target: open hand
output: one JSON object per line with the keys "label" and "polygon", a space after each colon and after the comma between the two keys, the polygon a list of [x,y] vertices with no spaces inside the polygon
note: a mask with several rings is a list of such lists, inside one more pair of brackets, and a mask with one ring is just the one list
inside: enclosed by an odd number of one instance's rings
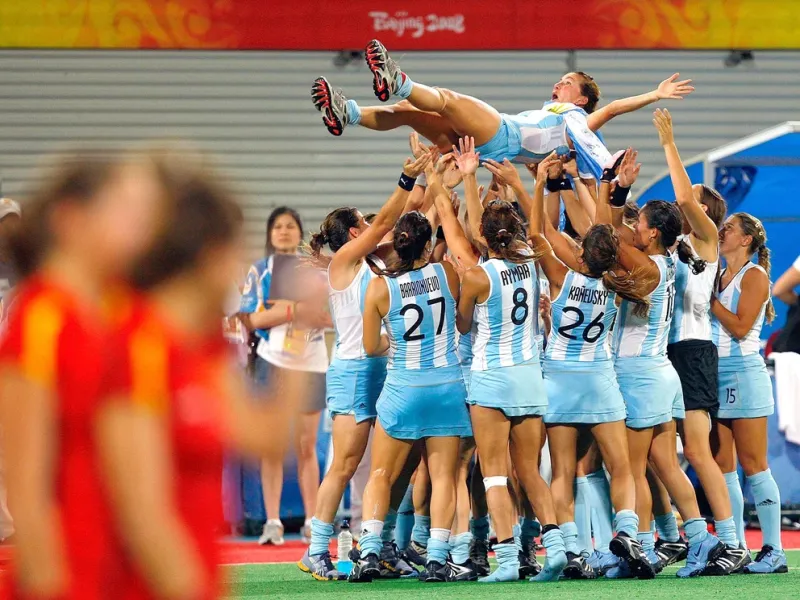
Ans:
{"label": "open hand", "polygon": [[431,164],[435,151],[429,150],[415,159],[409,158],[406,159],[403,169],[405,175],[412,178],[416,178]]}
{"label": "open hand", "polygon": [[545,182],[549,175],[549,173],[557,164],[560,169],[561,161],[555,151],[554,151],[537,165],[537,181]]}
{"label": "open hand", "polygon": [[474,137],[467,136],[459,139],[459,147],[453,146],[453,152],[456,164],[462,176],[475,174],[479,165],[479,153],[475,151]]}
{"label": "open hand", "polygon": [[640,163],[636,163],[638,152],[632,148],[628,148],[625,153],[618,170],[618,179],[619,185],[625,188],[629,188],[636,180],[642,165]]}
{"label": "open hand", "polygon": [[658,132],[660,142],[663,147],[674,142],[674,134],[671,115],[667,109],[656,109],[654,112],[654,117],[653,122]]}
{"label": "open hand", "polygon": [[516,186],[521,185],[520,177],[517,169],[508,159],[504,159],[503,164],[493,160],[485,160],[485,168],[492,173],[500,186]]}
{"label": "open hand", "polygon": [[661,82],[656,90],[656,93],[659,100],[667,99],[680,100],[685,96],[691,93],[695,88],[691,85],[692,79],[677,81],[680,73],[676,73],[667,79]]}

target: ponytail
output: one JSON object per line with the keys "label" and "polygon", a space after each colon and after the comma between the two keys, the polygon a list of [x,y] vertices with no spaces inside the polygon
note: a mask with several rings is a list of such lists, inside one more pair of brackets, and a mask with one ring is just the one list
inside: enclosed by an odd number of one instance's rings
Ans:
{"label": "ponytail", "polygon": [[708,262],[696,255],[690,245],[684,240],[679,240],[677,248],[677,253],[680,261],[688,265],[694,275],[698,275],[705,271]]}
{"label": "ponytail", "polygon": [[324,246],[328,244],[328,240],[326,234],[322,231],[314,233],[311,237],[308,245],[310,249],[310,254],[315,258],[320,258]]}
{"label": "ponytail", "polygon": [[649,275],[647,270],[641,267],[637,267],[623,275],[618,276],[611,270],[607,271],[602,274],[602,279],[604,286],[624,299],[634,303],[633,313],[635,316],[643,318],[647,316],[650,306],[650,294],[644,291],[653,283],[655,278],[651,275]]}
{"label": "ponytail", "polygon": [[[770,278],[771,263],[770,256],[770,250],[764,245],[759,247],[757,254],[758,265],[763,268],[767,275],[768,279]],[[770,293],[765,310],[765,316],[767,323],[771,323],[775,319],[776,314]]]}
{"label": "ponytail", "polygon": [[493,200],[487,204],[482,216],[481,221],[481,233],[486,241],[487,247],[500,259],[516,264],[522,264],[541,258],[545,252],[534,252],[525,240],[525,231],[522,221],[517,212],[510,203],[500,200]]}

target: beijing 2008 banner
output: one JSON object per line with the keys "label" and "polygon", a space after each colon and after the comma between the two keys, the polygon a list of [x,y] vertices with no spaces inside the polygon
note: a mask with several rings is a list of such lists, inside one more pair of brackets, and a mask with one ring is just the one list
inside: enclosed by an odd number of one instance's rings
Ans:
{"label": "beijing 2008 banner", "polygon": [[523,0],[435,2],[428,0],[0,0],[0,48],[113,48],[315,50],[360,50],[370,38],[379,36],[391,49],[403,50],[638,49],[800,49],[800,0]]}

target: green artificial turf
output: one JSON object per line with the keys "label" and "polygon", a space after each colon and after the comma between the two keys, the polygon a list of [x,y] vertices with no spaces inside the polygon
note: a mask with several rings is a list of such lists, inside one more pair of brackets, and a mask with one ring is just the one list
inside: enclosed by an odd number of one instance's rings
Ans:
{"label": "green artificial turf", "polygon": [[459,583],[447,584],[422,584],[414,580],[377,581],[370,584],[350,584],[346,582],[320,582],[303,573],[293,564],[249,565],[229,567],[226,573],[230,599],[261,598],[296,598],[304,600],[347,598],[379,598],[386,600],[494,599],[541,598],[543,594],[559,600],[621,600],[625,598],[652,600],[702,600],[710,598],[733,600],[782,600],[800,597],[800,550],[787,552],[790,570],[788,574],[772,575],[738,575],[718,578],[704,577],[682,580],[675,578],[676,566],[669,567],[653,581],[619,580],[570,581],[541,584],[519,582],[500,584]]}

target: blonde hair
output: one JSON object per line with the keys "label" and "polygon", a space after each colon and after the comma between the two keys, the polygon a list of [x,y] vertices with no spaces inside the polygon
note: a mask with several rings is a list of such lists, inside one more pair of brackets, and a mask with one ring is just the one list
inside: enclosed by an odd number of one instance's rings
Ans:
{"label": "blonde hair", "polygon": [[[752,237],[752,241],[749,247],[749,251],[752,255],[757,253],[757,259],[758,265],[762,267],[766,273],[768,278],[770,278],[771,264],[771,254],[766,245],[767,239],[765,230],[760,220],[748,213],[738,212],[731,216],[738,218],[743,233]],[[766,322],[771,323],[775,317],[775,311],[770,295],[765,311]]]}

